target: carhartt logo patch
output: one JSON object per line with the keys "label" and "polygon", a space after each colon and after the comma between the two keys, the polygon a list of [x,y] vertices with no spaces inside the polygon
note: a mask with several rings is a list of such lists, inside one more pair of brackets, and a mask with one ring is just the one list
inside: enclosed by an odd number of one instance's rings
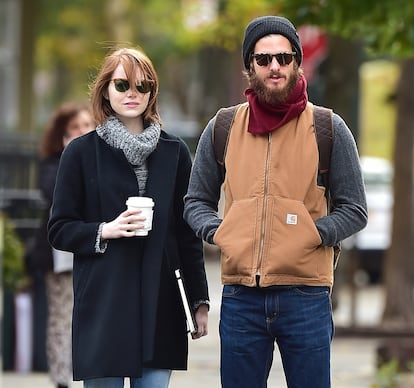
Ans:
{"label": "carhartt logo patch", "polygon": [[286,220],[286,224],[292,225],[296,225],[298,221],[298,215],[296,214],[287,214]]}

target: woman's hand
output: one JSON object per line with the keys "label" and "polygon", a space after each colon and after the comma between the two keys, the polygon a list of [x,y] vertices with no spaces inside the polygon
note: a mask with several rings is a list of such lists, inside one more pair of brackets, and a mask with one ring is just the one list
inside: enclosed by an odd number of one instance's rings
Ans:
{"label": "woman's hand", "polygon": [[195,318],[197,326],[197,332],[191,335],[193,339],[198,339],[208,334],[208,306],[204,304],[203,304],[198,307],[198,308],[195,313]]}
{"label": "woman's hand", "polygon": [[103,225],[102,230],[101,239],[114,239],[124,237],[131,237],[135,236],[135,230],[145,227],[143,222],[146,218],[142,214],[140,216],[141,210],[137,208],[133,209],[130,209],[123,212],[114,220]]}

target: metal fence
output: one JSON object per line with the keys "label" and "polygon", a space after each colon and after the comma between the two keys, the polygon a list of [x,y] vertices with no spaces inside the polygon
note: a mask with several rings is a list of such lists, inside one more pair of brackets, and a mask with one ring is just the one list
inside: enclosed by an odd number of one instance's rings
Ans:
{"label": "metal fence", "polygon": [[12,221],[15,226],[18,233],[25,242],[39,225],[39,218],[44,205],[41,195],[37,187],[38,177],[38,140],[36,136],[20,133],[10,133],[6,134],[0,134],[0,211],[4,212]]}

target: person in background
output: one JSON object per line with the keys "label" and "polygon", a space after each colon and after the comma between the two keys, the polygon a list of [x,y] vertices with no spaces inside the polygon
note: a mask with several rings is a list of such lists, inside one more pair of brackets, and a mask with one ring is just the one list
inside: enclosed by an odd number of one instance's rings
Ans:
{"label": "person in background", "polygon": [[[172,369],[183,370],[187,368],[188,341],[186,320],[174,272],[175,265],[181,266],[198,329],[192,338],[199,338],[207,334],[209,300],[202,242],[183,219],[183,198],[187,190],[192,161],[188,148],[182,140],[163,131],[158,110],[158,78],[152,63],[141,49],[121,48],[108,54],[91,88],[91,99],[94,118],[97,123],[96,131],[70,142],[61,159],[50,220],[48,226],[50,243],[56,248],[74,253],[73,367],[75,380],[83,380],[84,388],[118,388],[124,386],[124,377],[130,377],[130,387],[161,388],[168,386]],[[126,209],[126,201],[131,196],[151,197],[155,203],[152,229],[147,236],[135,236],[135,231],[143,227],[144,218],[138,209]]]}
{"label": "person in background", "polygon": [[[204,130],[198,144],[185,203],[185,218],[199,237],[220,247],[223,289],[220,324],[221,352],[221,379],[223,388],[266,387],[272,363],[275,341],[278,346],[288,387],[330,388],[330,351],[333,328],[330,292],[333,285],[334,247],[342,240],[362,229],[367,223],[366,201],[357,148],[351,132],[340,116],[333,114],[334,137],[330,167],[330,192],[334,208],[329,215],[324,185],[318,174],[318,150],[313,123],[313,105],[308,102],[305,79],[301,66],[303,53],[299,35],[290,20],[277,16],[262,16],[251,21],[245,31],[242,55],[249,87],[245,92],[247,101],[239,107],[231,127],[225,158],[225,178],[215,157],[212,139],[213,118]],[[225,207],[223,220],[217,214],[221,186],[224,180]]]}
{"label": "person in background", "polygon": [[47,304],[46,352],[49,375],[54,384],[59,388],[67,387],[72,378],[71,353],[71,326],[73,299],[72,292],[72,274],[71,269],[58,273],[54,271],[52,248],[47,239],[47,224],[55,186],[55,182],[60,159],[64,149],[71,140],[94,129],[94,124],[89,104],[66,102],[57,108],[51,117],[47,125],[40,144],[39,186],[45,203],[45,212],[42,225],[37,234],[34,248],[27,263],[29,273],[41,272],[45,275]]}

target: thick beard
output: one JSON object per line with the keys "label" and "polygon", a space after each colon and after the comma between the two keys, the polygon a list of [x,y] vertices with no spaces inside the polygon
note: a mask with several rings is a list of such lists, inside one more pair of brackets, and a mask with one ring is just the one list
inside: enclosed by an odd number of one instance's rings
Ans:
{"label": "thick beard", "polygon": [[[289,77],[287,85],[281,90],[276,90],[270,89],[265,85],[263,81],[258,78],[255,72],[251,72],[249,81],[251,88],[255,91],[257,95],[259,100],[266,103],[270,105],[276,105],[281,103],[285,103],[291,94],[295,87],[297,83],[300,76],[300,71],[296,65],[293,72]],[[277,75],[277,72],[273,74]],[[269,74],[270,77],[272,74]]]}

